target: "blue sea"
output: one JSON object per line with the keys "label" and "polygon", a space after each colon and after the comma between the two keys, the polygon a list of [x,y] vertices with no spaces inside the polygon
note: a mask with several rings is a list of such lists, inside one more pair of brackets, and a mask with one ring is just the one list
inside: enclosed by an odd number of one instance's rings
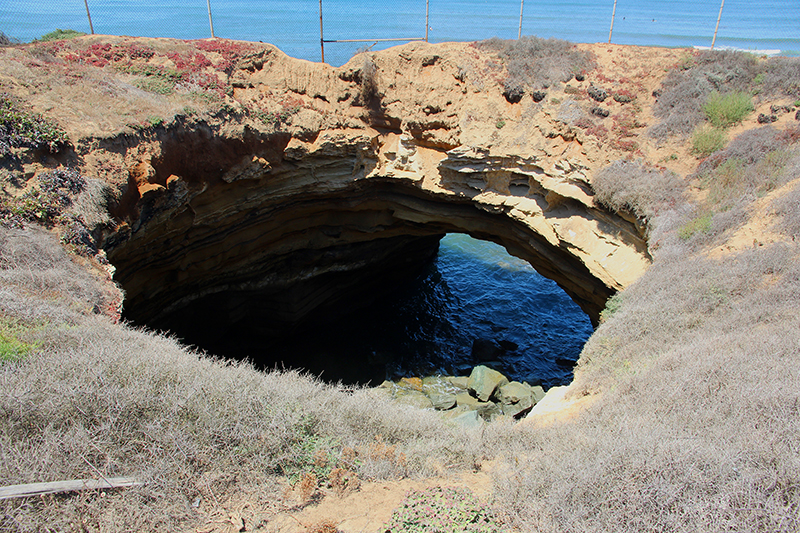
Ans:
{"label": "blue sea", "polygon": [[[593,330],[590,320],[556,283],[540,275],[525,261],[509,255],[502,246],[460,234],[448,234],[441,240],[438,257],[416,278],[365,308],[279,339],[249,339],[247,343],[226,355],[250,357],[262,366],[298,367],[334,382],[379,384],[385,379],[434,375],[468,375],[475,364],[485,364],[502,372],[511,379],[549,387],[570,383],[574,365]],[[493,344],[501,348],[477,358],[472,351],[476,341]]]}
{"label": "blue sea", "polygon": [[[210,5],[215,36],[220,37],[273,43],[291,56],[314,61],[320,61],[320,0],[147,0],[87,0],[95,33],[190,39],[211,37],[208,9]],[[518,36],[522,8],[522,34],[592,43],[608,41],[614,0],[432,0],[428,0],[427,37],[430,42],[469,41],[495,37],[511,39]],[[364,39],[364,43],[325,43],[325,62],[335,65],[343,64],[361,47],[379,49],[396,44],[370,40],[422,38],[426,37],[426,0],[322,0],[324,40]],[[721,0],[617,0],[612,43],[676,47],[710,46],[720,9]],[[760,2],[728,0],[724,5],[715,46],[762,51],[777,51],[784,55],[800,55],[800,0],[764,0]],[[55,2],[42,0],[3,0],[0,10],[0,30],[8,36],[27,42],[57,28],[90,32],[84,1]]]}

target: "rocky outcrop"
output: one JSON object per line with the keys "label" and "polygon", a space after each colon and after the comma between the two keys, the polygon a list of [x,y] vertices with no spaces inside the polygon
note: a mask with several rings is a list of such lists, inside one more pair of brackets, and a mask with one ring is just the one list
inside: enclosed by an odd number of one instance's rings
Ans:
{"label": "rocky outcrop", "polygon": [[441,412],[444,417],[455,423],[469,426],[479,423],[480,419],[490,421],[500,416],[518,419],[525,417],[545,396],[545,390],[539,385],[534,386],[514,381],[510,382],[504,375],[483,365],[473,367],[470,377],[434,376],[422,378],[403,378],[396,382],[385,381],[375,390],[382,391],[399,403],[425,409],[434,409]]}
{"label": "rocky outcrop", "polygon": [[594,204],[590,176],[610,157],[594,140],[561,116],[565,106],[526,94],[508,101],[503,95],[495,63],[482,52],[462,44],[431,45],[418,43],[357,57],[340,69],[292,59],[269,45],[250,44],[232,68],[225,104],[215,110],[183,114],[153,127],[104,136],[90,135],[77,139],[74,158],[87,174],[103,178],[114,189],[117,226],[105,234],[102,244],[126,293],[126,316],[165,329],[187,327],[224,336],[223,324],[249,322],[247,328],[280,331],[312,315],[335,312],[345,296],[349,305],[363,305],[418,271],[436,252],[438,239],[447,232],[461,232],[500,244],[556,282],[596,321],[608,297],[637,278],[648,264],[646,243],[636,225]]}

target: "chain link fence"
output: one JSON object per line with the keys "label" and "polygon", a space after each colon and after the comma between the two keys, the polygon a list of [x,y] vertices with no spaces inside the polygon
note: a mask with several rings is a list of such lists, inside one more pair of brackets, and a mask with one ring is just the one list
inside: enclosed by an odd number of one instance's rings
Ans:
{"label": "chain link fence", "polygon": [[612,42],[622,44],[673,46],[711,45],[718,17],[721,13],[717,46],[776,51],[791,55],[800,55],[800,2],[796,0],[764,0],[757,6],[745,0],[653,0],[646,2],[624,0],[413,0],[154,0],[9,0],[2,0],[0,11],[0,32],[26,43],[56,29],[71,29],[88,33],[193,39],[207,38],[213,36],[224,38],[273,43],[291,56],[316,61],[321,59],[321,40],[358,42],[325,42],[325,62],[336,65],[344,63],[360,48],[380,49],[396,44],[395,40],[427,39],[432,42],[481,40],[492,37],[517,38],[520,33],[565,39],[576,42],[607,42],[613,18]]}

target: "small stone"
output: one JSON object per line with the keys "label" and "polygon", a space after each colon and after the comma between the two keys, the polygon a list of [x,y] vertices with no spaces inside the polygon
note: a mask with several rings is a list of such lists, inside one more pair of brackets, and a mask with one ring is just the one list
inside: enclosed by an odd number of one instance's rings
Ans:
{"label": "small stone", "polygon": [[483,365],[479,365],[474,368],[469,378],[468,385],[468,390],[476,396],[480,400],[485,402],[489,399],[497,388],[502,385],[508,383],[508,379],[504,375],[497,371],[489,368]]}
{"label": "small stone", "polygon": [[585,74],[583,73],[576,73],[575,76],[576,81],[581,82],[585,81]]}
{"label": "small stone", "polygon": [[598,106],[596,106],[590,109],[590,113],[596,116],[598,116],[602,118],[608,117],[610,113],[611,112],[607,109],[602,108]]}

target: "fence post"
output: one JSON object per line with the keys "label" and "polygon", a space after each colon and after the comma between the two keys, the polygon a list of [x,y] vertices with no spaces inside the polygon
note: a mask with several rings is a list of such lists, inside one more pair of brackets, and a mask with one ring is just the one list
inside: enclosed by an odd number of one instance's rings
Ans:
{"label": "fence post", "polygon": [[426,0],[426,10],[425,31],[425,41],[428,42],[429,19],[429,0]]}
{"label": "fence post", "polygon": [[213,25],[211,9],[210,4],[210,0],[207,0],[207,4],[209,21],[210,26],[211,38],[215,38]]}
{"label": "fence post", "polygon": [[325,61],[324,57],[323,22],[322,0],[319,0],[319,8],[320,30],[320,36],[321,58],[321,62],[324,63]]}
{"label": "fence post", "polygon": [[520,19],[519,24],[518,37],[518,41],[521,37],[521,32],[523,20],[523,18],[524,0],[521,0]]}
{"label": "fence post", "polygon": [[611,43],[613,28],[614,23],[617,0],[614,0],[614,2],[612,12],[611,27],[610,25],[609,38],[608,43],[610,44]]}
{"label": "fence post", "polygon": [[716,38],[721,18],[722,12],[724,5],[724,0],[722,0],[720,9],[714,33],[712,40],[711,46],[711,50],[715,49],[714,48]]}
{"label": "fence post", "polygon": [[88,4],[88,0],[84,0],[85,5],[88,19],[90,27],[90,31],[93,36],[94,33],[93,26],[91,17]]}

